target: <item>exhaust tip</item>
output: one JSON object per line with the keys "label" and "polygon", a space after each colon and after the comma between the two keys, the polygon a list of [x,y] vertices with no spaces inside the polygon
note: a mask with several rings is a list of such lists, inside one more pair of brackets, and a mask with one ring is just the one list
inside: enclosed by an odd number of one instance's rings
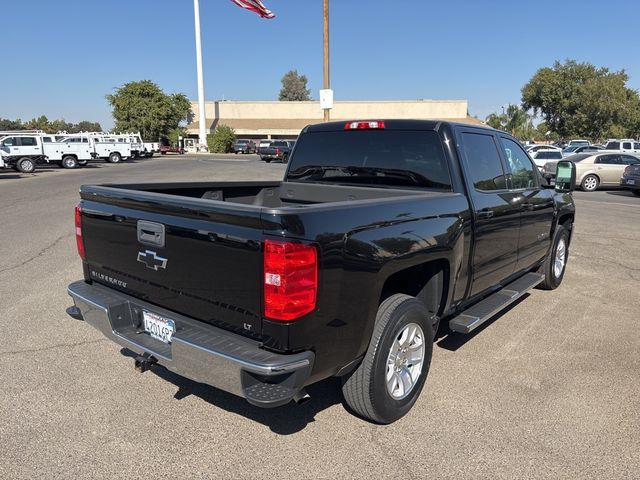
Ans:
{"label": "exhaust tip", "polygon": [[310,401],[311,399],[310,395],[309,395],[305,389],[302,389],[294,395],[293,399],[298,405],[302,405]]}

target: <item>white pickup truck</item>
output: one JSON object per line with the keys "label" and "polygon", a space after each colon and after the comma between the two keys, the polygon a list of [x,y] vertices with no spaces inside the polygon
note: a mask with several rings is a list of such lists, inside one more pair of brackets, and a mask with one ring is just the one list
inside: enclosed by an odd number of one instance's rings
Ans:
{"label": "white pickup truck", "polygon": [[608,141],[605,146],[605,150],[610,151],[614,151],[619,153],[623,153],[640,154],[640,142],[632,139],[621,139],[619,140],[614,140]]}
{"label": "white pickup truck", "polygon": [[54,135],[35,131],[26,133],[22,132],[0,133],[0,153],[4,164],[3,168],[12,168],[23,173],[32,173],[38,164],[46,162],[58,164],[65,168],[75,168],[86,164],[93,159],[100,159],[113,163],[117,163],[124,159],[131,157],[131,144],[127,142],[121,142],[108,136],[92,134],[76,134]]}

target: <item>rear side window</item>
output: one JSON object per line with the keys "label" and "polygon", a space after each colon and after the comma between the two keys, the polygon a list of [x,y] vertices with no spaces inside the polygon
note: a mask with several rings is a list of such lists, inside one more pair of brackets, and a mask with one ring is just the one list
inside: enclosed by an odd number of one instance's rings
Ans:
{"label": "rear side window", "polygon": [[619,155],[603,155],[599,157],[598,157],[595,162],[597,164],[606,164],[615,165],[620,164],[619,157]]}
{"label": "rear side window", "polygon": [[476,190],[483,191],[501,190],[506,189],[506,180],[499,154],[495,144],[493,136],[483,134],[467,133],[462,133],[465,164],[467,173]]}
{"label": "rear side window", "polygon": [[537,159],[554,160],[558,160],[563,158],[561,152],[553,151],[541,151],[537,153],[536,158]]}
{"label": "rear side window", "polygon": [[33,137],[19,137],[20,143],[20,145],[25,146],[37,146],[37,140]]}
{"label": "rear side window", "polygon": [[288,181],[328,182],[345,184],[385,186],[392,187],[404,186],[451,190],[451,181],[447,163],[440,138],[435,131],[386,130],[373,130],[312,132],[303,135],[298,139],[287,175]]}

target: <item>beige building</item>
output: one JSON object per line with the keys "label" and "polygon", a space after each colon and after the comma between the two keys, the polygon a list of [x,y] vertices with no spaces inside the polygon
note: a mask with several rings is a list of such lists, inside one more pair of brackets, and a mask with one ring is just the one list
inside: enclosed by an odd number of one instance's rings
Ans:
{"label": "beige building", "polygon": [[[228,101],[207,101],[205,105],[206,123],[207,133],[213,132],[218,124],[224,124],[233,128],[237,136],[243,138],[296,138],[302,128],[309,124],[323,122],[323,113],[317,101],[285,102],[277,101]],[[478,119],[468,116],[468,100],[424,100],[390,101],[336,101],[330,115],[332,120],[383,119],[391,118],[406,119],[438,119],[472,123],[481,123]],[[192,102],[193,121],[186,127],[190,136],[197,136],[199,130],[197,102]]]}

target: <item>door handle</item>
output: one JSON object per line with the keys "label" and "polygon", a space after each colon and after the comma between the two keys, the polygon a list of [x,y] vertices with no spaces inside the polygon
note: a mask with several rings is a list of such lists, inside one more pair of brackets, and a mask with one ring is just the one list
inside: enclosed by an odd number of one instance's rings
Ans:
{"label": "door handle", "polygon": [[477,218],[482,219],[488,219],[493,217],[494,215],[494,211],[489,209],[483,209],[477,212]]}
{"label": "door handle", "polygon": [[524,210],[528,210],[530,211],[534,209],[534,205],[531,203],[526,202],[528,203],[522,203],[522,209]]}

